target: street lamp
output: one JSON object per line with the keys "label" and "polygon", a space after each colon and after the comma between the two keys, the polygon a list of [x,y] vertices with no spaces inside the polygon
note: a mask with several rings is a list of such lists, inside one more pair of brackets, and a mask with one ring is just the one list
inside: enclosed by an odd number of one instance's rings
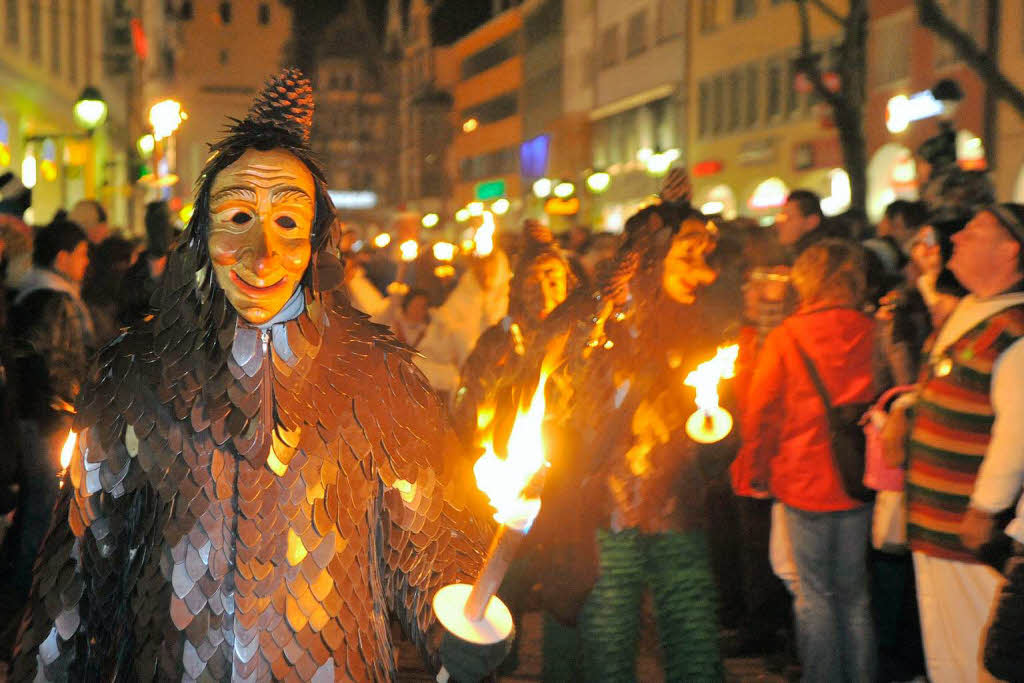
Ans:
{"label": "street lamp", "polygon": [[507,214],[510,208],[510,203],[508,199],[504,198],[499,198],[492,203],[491,210],[497,215],[503,215]]}
{"label": "street lamp", "polygon": [[599,170],[595,170],[587,176],[586,181],[587,187],[595,194],[603,193],[609,187],[611,178],[609,173]]}
{"label": "street lamp", "polygon": [[566,181],[562,181],[555,186],[552,193],[558,198],[564,199],[570,197],[575,191],[575,187],[573,183]]}
{"label": "street lamp", "polygon": [[425,228],[429,229],[435,227],[439,222],[439,218],[438,214],[430,212],[424,215],[421,219],[421,225]]}
{"label": "street lamp", "polygon": [[544,199],[550,195],[552,191],[553,184],[550,179],[542,177],[535,181],[532,186],[532,190],[535,196],[540,199]]}
{"label": "street lamp", "polygon": [[90,132],[94,130],[104,122],[107,116],[108,108],[99,91],[93,86],[87,86],[83,90],[73,108],[73,117],[78,125]]}

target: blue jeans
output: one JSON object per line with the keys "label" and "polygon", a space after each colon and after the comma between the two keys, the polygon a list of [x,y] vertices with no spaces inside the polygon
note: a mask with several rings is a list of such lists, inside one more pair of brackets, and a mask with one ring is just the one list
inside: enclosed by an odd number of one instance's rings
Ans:
{"label": "blue jeans", "polygon": [[789,529],[798,576],[795,610],[798,644],[804,681],[810,683],[871,682],[874,678],[876,657],[867,571],[867,546],[871,515],[871,506],[837,512],[809,512],[786,506],[786,522]]}

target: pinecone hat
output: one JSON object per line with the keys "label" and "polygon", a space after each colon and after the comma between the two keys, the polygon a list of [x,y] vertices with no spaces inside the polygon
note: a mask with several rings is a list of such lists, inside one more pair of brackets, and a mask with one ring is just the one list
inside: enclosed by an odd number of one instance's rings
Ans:
{"label": "pinecone hat", "polygon": [[287,68],[268,80],[264,88],[255,98],[245,119],[259,126],[276,126],[287,129],[302,139],[303,143],[308,144],[310,136],[314,106],[312,86],[298,68]]}

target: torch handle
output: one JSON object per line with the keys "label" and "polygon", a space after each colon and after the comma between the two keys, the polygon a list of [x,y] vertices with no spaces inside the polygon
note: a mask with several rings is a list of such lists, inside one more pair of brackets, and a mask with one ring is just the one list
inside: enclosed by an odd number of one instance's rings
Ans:
{"label": "torch handle", "polygon": [[488,551],[487,558],[469,595],[464,610],[465,618],[477,622],[483,618],[488,604],[499,588],[524,536],[521,532],[502,525],[494,537]]}

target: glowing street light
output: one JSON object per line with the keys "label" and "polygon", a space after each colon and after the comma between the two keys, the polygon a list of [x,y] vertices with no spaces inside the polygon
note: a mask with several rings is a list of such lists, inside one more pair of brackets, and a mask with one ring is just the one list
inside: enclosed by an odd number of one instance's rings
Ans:
{"label": "glowing street light", "polygon": [[553,194],[560,199],[565,199],[571,196],[575,191],[575,187],[573,183],[566,181],[562,181],[555,186],[553,190]]}
{"label": "glowing street light", "polygon": [[465,208],[462,208],[456,211],[455,216],[457,222],[464,222],[468,221],[471,216],[469,210]]}
{"label": "glowing street light", "polygon": [[456,252],[456,245],[449,242],[438,242],[433,245],[432,252],[436,260],[443,262],[449,262],[453,260]]}
{"label": "glowing street light", "polygon": [[536,197],[542,199],[546,198],[551,195],[553,184],[549,178],[540,178],[534,182],[532,186],[532,191]]}
{"label": "glowing street light", "polygon": [[604,171],[593,171],[586,179],[586,183],[591,192],[598,194],[602,193],[609,187],[611,178],[610,174]]}
{"label": "glowing street light", "polygon": [[167,99],[154,104],[149,110],[149,121],[152,127],[155,141],[159,141],[171,136],[178,128],[183,120],[187,119],[187,115],[183,111],[180,103],[171,99]]}
{"label": "glowing street light", "polygon": [[386,247],[390,244],[391,240],[390,234],[386,233],[380,233],[373,239],[373,243],[376,248],[382,249]]}
{"label": "glowing street light", "polygon": [[497,215],[504,215],[510,210],[510,203],[508,199],[504,198],[499,198],[492,203],[491,210]]}
{"label": "glowing street light", "polygon": [[399,244],[400,258],[403,262],[413,262],[418,256],[419,249],[417,241],[413,239],[409,239]]}
{"label": "glowing street light", "polygon": [[484,209],[484,204],[479,201],[475,201],[468,204],[467,207],[470,215],[475,217],[483,215]]}
{"label": "glowing street light", "polygon": [[87,86],[83,90],[73,107],[73,116],[77,124],[88,131],[93,131],[106,120],[108,108],[98,89],[93,86]]}
{"label": "glowing street light", "polygon": [[137,142],[137,147],[143,159],[147,159],[151,156],[155,148],[155,137],[151,134],[147,133],[139,138]]}
{"label": "glowing street light", "polygon": [[439,218],[438,214],[434,213],[426,213],[421,219],[421,225],[425,228],[432,228],[436,226],[439,222]]}

